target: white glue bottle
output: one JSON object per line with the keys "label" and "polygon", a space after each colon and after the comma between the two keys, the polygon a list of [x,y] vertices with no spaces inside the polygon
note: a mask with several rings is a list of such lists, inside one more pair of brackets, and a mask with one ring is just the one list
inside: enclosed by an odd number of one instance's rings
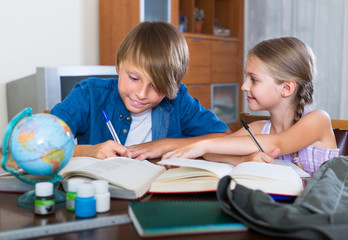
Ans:
{"label": "white glue bottle", "polygon": [[108,182],[104,180],[95,180],[91,182],[94,188],[95,195],[96,201],[96,209],[97,213],[99,213],[106,212],[110,210],[110,193],[108,187]]}
{"label": "white glue bottle", "polygon": [[77,188],[80,184],[84,183],[84,180],[80,178],[71,178],[73,179],[69,179],[67,183],[66,203],[66,209],[69,211],[74,211],[75,209],[75,199],[77,195]]}

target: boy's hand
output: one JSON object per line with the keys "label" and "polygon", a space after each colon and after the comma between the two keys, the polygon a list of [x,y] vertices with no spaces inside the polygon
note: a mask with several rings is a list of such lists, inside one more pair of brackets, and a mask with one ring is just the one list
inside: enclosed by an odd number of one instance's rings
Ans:
{"label": "boy's hand", "polygon": [[114,141],[110,140],[107,141],[99,144],[93,145],[76,145],[75,147],[74,156],[85,156],[92,157],[100,159],[106,159],[106,158],[118,156],[131,157],[126,147],[123,146]]}

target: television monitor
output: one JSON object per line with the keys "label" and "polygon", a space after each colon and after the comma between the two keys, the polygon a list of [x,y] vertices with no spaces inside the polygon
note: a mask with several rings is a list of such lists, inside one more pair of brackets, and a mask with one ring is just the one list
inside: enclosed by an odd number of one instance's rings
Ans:
{"label": "television monitor", "polygon": [[7,101],[8,117],[9,121],[20,111],[27,107],[31,107],[33,113],[42,113],[46,110],[52,109],[55,105],[63,100],[69,93],[75,84],[80,81],[90,77],[111,78],[115,78],[117,74],[115,66],[107,66],[96,65],[92,66],[76,66],[54,67],[36,67],[36,73],[25,77],[8,82],[6,84]]}

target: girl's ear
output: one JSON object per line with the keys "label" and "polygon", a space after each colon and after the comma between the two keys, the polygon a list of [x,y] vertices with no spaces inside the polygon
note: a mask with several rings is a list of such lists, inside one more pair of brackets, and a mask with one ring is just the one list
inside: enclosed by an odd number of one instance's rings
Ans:
{"label": "girl's ear", "polygon": [[290,81],[286,81],[283,83],[283,87],[281,93],[282,97],[288,97],[292,95],[296,89],[297,85],[296,81],[292,80],[288,80]]}

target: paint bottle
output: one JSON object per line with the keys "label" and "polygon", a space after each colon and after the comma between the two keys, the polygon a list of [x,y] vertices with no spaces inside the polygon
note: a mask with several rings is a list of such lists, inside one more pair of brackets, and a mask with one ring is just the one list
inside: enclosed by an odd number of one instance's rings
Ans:
{"label": "paint bottle", "polygon": [[66,209],[69,211],[74,211],[75,209],[75,199],[77,195],[77,188],[80,184],[84,183],[84,180],[80,178],[71,178],[73,179],[69,179],[67,183],[66,201]]}
{"label": "paint bottle", "polygon": [[38,215],[46,215],[53,214],[55,211],[55,203],[56,205],[55,198],[53,188],[53,184],[49,182],[40,182],[35,185],[35,190],[34,209],[34,213]]}
{"label": "paint bottle", "polygon": [[82,183],[84,184],[80,184],[77,188],[77,195],[75,199],[75,215],[76,217],[85,218],[92,217],[96,215],[96,199],[94,195],[94,188],[92,184],[88,183]]}
{"label": "paint bottle", "polygon": [[108,187],[108,182],[104,180],[95,180],[93,181],[92,182],[92,186],[93,184],[96,200],[96,211],[99,213],[106,212],[110,210],[110,193]]}

